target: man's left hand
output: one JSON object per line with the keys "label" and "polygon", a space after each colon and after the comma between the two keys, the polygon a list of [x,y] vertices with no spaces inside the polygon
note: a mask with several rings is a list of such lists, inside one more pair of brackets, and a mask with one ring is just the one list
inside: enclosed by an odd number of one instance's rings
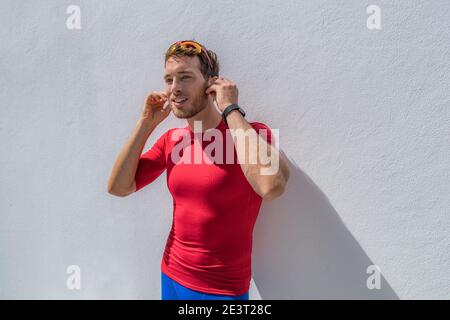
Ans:
{"label": "man's left hand", "polygon": [[238,104],[238,89],[235,83],[228,79],[223,77],[214,77],[215,80],[213,81],[212,85],[209,86],[205,92],[206,94],[210,94],[214,97],[220,111],[223,112],[226,107],[232,104]]}

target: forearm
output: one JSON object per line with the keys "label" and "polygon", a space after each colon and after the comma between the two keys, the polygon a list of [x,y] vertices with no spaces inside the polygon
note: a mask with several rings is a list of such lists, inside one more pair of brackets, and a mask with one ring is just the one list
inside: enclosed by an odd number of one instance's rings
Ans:
{"label": "forearm", "polygon": [[[235,139],[235,145],[239,162],[243,172],[246,178],[257,194],[266,199],[272,199],[283,193],[286,184],[289,178],[289,170],[286,157],[278,149],[264,140],[239,112],[235,111],[230,113],[227,118],[227,122],[230,129],[237,133],[241,130],[241,134],[244,133],[244,138],[240,138]],[[245,143],[245,139],[248,139],[248,143]]]}
{"label": "forearm", "polygon": [[124,146],[118,155],[113,167],[108,183],[108,193],[120,195],[121,194],[130,193],[135,181],[135,176],[139,160],[146,142],[150,135],[157,125],[155,125],[141,118],[140,118]]}

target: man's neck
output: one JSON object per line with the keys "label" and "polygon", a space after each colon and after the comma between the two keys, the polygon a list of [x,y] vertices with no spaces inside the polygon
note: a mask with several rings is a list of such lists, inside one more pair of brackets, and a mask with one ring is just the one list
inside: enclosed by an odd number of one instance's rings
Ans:
{"label": "man's neck", "polygon": [[210,129],[215,128],[218,126],[222,119],[221,114],[217,111],[215,106],[210,104],[210,105],[194,116],[190,118],[187,119],[188,125],[193,132],[194,130],[194,121],[201,121],[202,132],[203,131]]}

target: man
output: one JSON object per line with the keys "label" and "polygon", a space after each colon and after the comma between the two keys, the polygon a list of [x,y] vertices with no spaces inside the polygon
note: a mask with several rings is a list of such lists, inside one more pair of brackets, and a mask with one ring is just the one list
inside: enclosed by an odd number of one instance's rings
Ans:
{"label": "man", "polygon": [[[108,193],[122,197],[137,191],[152,182],[166,169],[168,188],[172,195],[174,205],[172,226],[161,263],[162,299],[247,299],[251,276],[252,232],[262,201],[274,199],[282,194],[290,175],[286,158],[274,145],[270,128],[259,122],[246,122],[244,111],[238,105],[238,90],[236,84],[224,77],[218,77],[219,67],[216,54],[195,41],[178,41],[167,50],[165,58],[165,92],[151,92],[146,99],[142,114],[130,137],[118,156],[108,182]],[[176,116],[187,120],[186,128],[173,128],[165,132],[148,151],[142,154],[143,148],[150,134],[171,112]],[[278,160],[276,170],[263,172],[268,169],[267,158]],[[238,143],[239,131],[249,143]],[[213,138],[205,139],[211,133],[220,133]],[[260,133],[261,128],[268,133],[266,138]],[[231,148],[226,142],[231,135],[232,139]],[[197,124],[201,124],[201,130],[196,130]]]}

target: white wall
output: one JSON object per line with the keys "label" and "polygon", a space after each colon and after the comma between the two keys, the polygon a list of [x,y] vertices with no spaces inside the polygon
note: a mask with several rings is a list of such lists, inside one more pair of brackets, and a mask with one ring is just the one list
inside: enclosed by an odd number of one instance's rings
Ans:
{"label": "white wall", "polygon": [[[2,148],[0,159],[0,298],[54,298],[69,299],[90,298],[160,299],[160,259],[171,223],[172,205],[163,174],[155,183],[124,199],[107,194],[107,180],[114,161],[139,117],[146,93],[163,89],[163,55],[173,41],[193,38],[215,51],[220,59],[222,75],[236,81],[248,121],[261,121],[280,131],[280,145],[292,162],[292,174],[286,194],[272,202],[264,203],[254,233],[252,299],[344,298],[387,299],[450,298],[449,142],[450,132],[450,60],[450,5],[449,1],[293,1],[116,1],[0,1],[0,140]],[[81,267],[82,290],[66,289],[66,267],[75,264]],[[81,30],[66,29],[66,8],[73,3],[81,7]],[[366,288],[367,266],[378,265],[383,275],[380,291]],[[381,30],[368,30],[366,7],[373,4],[381,8]],[[145,150],[168,128],[185,124],[172,116],[155,131],[146,144]]]}

